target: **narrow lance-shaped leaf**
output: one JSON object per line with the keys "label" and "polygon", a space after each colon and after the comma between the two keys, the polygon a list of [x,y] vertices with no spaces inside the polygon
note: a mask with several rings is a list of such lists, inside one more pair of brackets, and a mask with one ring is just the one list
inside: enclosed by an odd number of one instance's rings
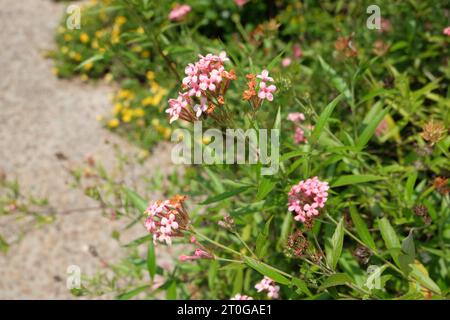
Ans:
{"label": "narrow lance-shaped leaf", "polygon": [[341,94],[328,104],[323,111],[314,127],[314,129],[311,135],[310,142],[312,144],[313,144],[317,141],[325,127],[333,111],[337,105],[341,100],[343,96]]}
{"label": "narrow lance-shaped leaf", "polygon": [[398,250],[401,248],[399,240],[395,231],[386,217],[384,217],[378,221],[379,226],[382,237],[388,250],[390,250],[391,255],[397,265],[399,265],[398,254]]}
{"label": "narrow lance-shaped leaf", "polygon": [[360,238],[368,247],[372,249],[376,249],[376,246],[374,241],[370,233],[366,224],[357,211],[356,207],[352,204],[349,209],[350,209],[350,214],[355,227],[357,233]]}
{"label": "narrow lance-shaped leaf", "polygon": [[272,269],[265,265],[260,262],[248,257],[244,257],[244,260],[246,264],[263,275],[268,277],[275,281],[281,284],[288,285],[290,282],[287,278],[278,272]]}
{"label": "narrow lance-shaped leaf", "polygon": [[388,109],[384,109],[374,116],[374,117],[368,124],[364,129],[361,134],[356,141],[356,147],[358,150],[362,150],[372,137],[374,135],[375,131],[379,124],[381,122],[388,112]]}
{"label": "narrow lance-shaped leaf", "polygon": [[343,245],[344,233],[343,218],[341,218],[341,219],[337,225],[331,240],[331,248],[328,250],[327,255],[327,262],[332,269],[334,270],[336,267],[338,261],[341,254]]}
{"label": "narrow lance-shaped leaf", "polygon": [[385,177],[374,175],[345,175],[338,177],[336,180],[331,183],[331,187],[337,187],[356,184],[382,180],[386,179]]}

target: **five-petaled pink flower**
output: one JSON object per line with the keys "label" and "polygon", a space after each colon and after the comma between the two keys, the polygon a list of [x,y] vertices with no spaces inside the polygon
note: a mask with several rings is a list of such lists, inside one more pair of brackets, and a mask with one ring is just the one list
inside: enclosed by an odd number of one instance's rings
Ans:
{"label": "five-petaled pink flower", "polygon": [[297,112],[292,112],[294,113],[289,113],[287,117],[287,120],[292,121],[290,122],[298,123],[305,120],[305,115],[303,113]]}
{"label": "five-petaled pink flower", "polygon": [[184,19],[187,14],[191,11],[191,7],[188,5],[184,4],[180,5],[178,4],[171,10],[168,17],[169,17],[169,20],[174,21],[180,21]]}
{"label": "five-petaled pink flower", "polygon": [[273,78],[268,76],[269,75],[269,71],[267,70],[263,70],[260,75],[257,75],[257,78],[261,79],[263,82],[270,81],[268,82],[272,82],[274,81]]}
{"label": "five-petaled pink flower", "polygon": [[277,91],[276,90],[276,86],[275,85],[271,85],[267,86],[265,82],[261,82],[260,85],[260,90],[258,93],[258,97],[261,99],[266,99],[269,101],[273,101],[273,92]]}
{"label": "five-petaled pink flower", "polygon": [[320,208],[323,208],[327,200],[329,187],[328,183],[320,181],[317,176],[300,182],[296,185],[293,186],[288,194],[288,210],[296,214],[294,218],[295,220],[303,222],[309,221],[319,214]]}

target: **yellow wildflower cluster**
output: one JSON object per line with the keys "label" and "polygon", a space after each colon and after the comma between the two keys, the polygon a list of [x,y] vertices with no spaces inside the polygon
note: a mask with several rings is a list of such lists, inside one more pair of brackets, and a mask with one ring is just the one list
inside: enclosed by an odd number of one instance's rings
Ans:
{"label": "yellow wildflower cluster", "polygon": [[141,101],[141,105],[144,107],[151,106],[155,106],[155,107],[159,106],[162,100],[167,93],[167,89],[164,88],[159,85],[155,80],[155,75],[153,71],[148,71],[146,75],[150,87],[150,91],[151,95],[144,97]]}

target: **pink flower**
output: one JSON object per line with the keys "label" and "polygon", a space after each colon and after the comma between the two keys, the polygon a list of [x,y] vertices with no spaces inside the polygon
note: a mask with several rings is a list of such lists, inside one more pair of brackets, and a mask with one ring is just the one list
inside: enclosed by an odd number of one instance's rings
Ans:
{"label": "pink flower", "polygon": [[185,109],[188,105],[188,103],[184,98],[182,94],[179,94],[178,98],[176,99],[170,99],[169,102],[169,106],[170,106],[166,111],[166,113],[168,113],[170,117],[170,123],[171,123],[179,118],[184,108]]}
{"label": "pink flower", "polygon": [[242,295],[238,293],[239,294],[237,294],[229,300],[253,300],[253,298],[249,296],[245,295]]}
{"label": "pink flower", "polygon": [[292,59],[288,57],[287,57],[283,59],[281,63],[283,67],[287,67],[292,63]]}
{"label": "pink flower", "polygon": [[304,136],[304,132],[301,128],[297,127],[295,131],[294,138],[294,142],[297,144],[299,144],[303,142],[307,143],[307,139]]}
{"label": "pink flower", "polygon": [[298,123],[305,120],[305,117],[303,113],[295,112],[293,113],[289,113],[287,119],[288,120],[295,123]]}
{"label": "pink flower", "polygon": [[247,2],[249,0],[234,0],[235,4],[240,7],[244,6]]}
{"label": "pink flower", "polygon": [[443,29],[443,34],[449,36],[450,38],[450,26],[447,27]]}
{"label": "pink flower", "polygon": [[181,231],[186,229],[189,223],[189,217],[183,205],[185,198],[186,197],[177,195],[168,200],[160,201],[155,201],[148,206],[145,212],[147,214],[147,218],[145,222],[145,226],[148,231],[153,234],[153,240],[156,244],[156,241],[170,245],[172,242],[172,237],[183,236]]}
{"label": "pink flower", "polygon": [[292,49],[293,50],[293,54],[294,58],[298,59],[302,57],[303,56],[303,52],[299,44],[295,44]]}
{"label": "pink flower", "polygon": [[270,279],[269,277],[265,276],[260,282],[255,285],[255,289],[259,292],[265,291],[269,292],[267,294],[269,298],[277,299],[279,297],[279,293],[280,287],[276,285],[275,284],[274,280]]}
{"label": "pink flower", "polygon": [[386,120],[384,118],[379,124],[376,129],[375,131],[375,135],[378,137],[380,137],[385,134],[385,133],[388,128],[388,124]]}
{"label": "pink flower", "polygon": [[275,85],[271,85],[267,86],[265,82],[261,82],[260,85],[260,90],[258,93],[258,97],[263,100],[266,99],[269,101],[273,101],[273,92],[275,92],[277,88],[276,87]]}
{"label": "pink flower", "polygon": [[180,21],[184,19],[187,14],[191,11],[191,7],[188,5],[182,4],[184,5],[176,5],[171,11],[168,16],[169,20],[174,21]]}
{"label": "pink flower", "polygon": [[302,222],[309,221],[319,214],[319,209],[324,207],[325,203],[327,200],[329,187],[327,182],[323,182],[318,179],[318,177],[313,177],[312,179],[302,180],[298,184],[293,186],[288,194],[288,210],[295,213],[296,215],[294,219]]}
{"label": "pink flower", "polygon": [[273,82],[274,81],[273,78],[268,76],[269,74],[268,70],[263,70],[260,75],[255,76],[260,79],[264,82],[269,81],[269,82]]}

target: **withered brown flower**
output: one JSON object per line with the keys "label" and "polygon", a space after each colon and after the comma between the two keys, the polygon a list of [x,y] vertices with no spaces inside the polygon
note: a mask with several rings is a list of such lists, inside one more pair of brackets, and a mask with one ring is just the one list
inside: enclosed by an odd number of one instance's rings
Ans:
{"label": "withered brown flower", "polygon": [[431,120],[425,124],[422,128],[423,132],[420,134],[424,140],[429,141],[431,146],[438,142],[445,137],[445,134],[447,131],[444,126],[444,124],[440,121]]}

